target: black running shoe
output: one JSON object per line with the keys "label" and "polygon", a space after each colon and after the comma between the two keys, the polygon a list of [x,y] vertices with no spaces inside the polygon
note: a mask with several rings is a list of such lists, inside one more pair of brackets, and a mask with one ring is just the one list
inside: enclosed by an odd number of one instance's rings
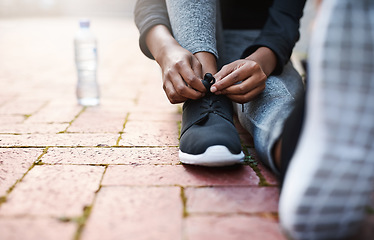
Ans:
{"label": "black running shoe", "polygon": [[[198,100],[188,100],[184,103],[183,108],[182,127],[181,132],[179,158],[182,163],[189,164],[207,166],[224,166],[236,164],[243,161],[244,155],[241,149],[241,145],[239,136],[233,122],[233,108],[231,100],[223,95],[215,95],[209,92],[206,96]],[[211,74],[207,74],[204,78],[203,82],[207,89],[214,83],[214,79]]]}

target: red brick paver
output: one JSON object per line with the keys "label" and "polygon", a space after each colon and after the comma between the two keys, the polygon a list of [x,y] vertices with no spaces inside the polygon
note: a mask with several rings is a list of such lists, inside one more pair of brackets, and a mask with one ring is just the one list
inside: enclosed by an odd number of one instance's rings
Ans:
{"label": "red brick paver", "polygon": [[190,213],[202,213],[206,212],[215,213],[275,213],[278,211],[278,197],[279,193],[278,188],[272,187],[224,187],[194,188],[189,188],[184,191],[187,199],[187,208]]}
{"label": "red brick paver", "polygon": [[140,186],[149,185],[163,185],[200,186],[244,186],[257,185],[259,181],[254,171],[248,166],[226,169],[221,169],[196,167],[177,165],[178,166],[162,165],[157,166],[147,165],[143,166],[109,166],[102,182],[103,185],[142,185]]}
{"label": "red brick paver", "polygon": [[76,224],[72,222],[63,222],[59,220],[54,218],[44,217],[18,217],[16,218],[0,218],[0,233],[1,239],[20,239],[24,240],[47,239],[73,239],[72,236],[74,236],[76,231]]}
{"label": "red brick paver", "polygon": [[41,159],[43,163],[54,164],[75,164],[120,165],[144,165],[148,164],[152,165],[173,164],[179,164],[178,157],[178,149],[175,147],[143,147],[139,148],[135,147],[127,148],[88,147],[80,148],[68,148],[70,147],[56,148],[53,147],[48,149],[48,151]]}
{"label": "red brick paver", "polygon": [[11,148],[2,148],[0,151],[0,195],[5,196],[7,192],[17,181],[21,179],[42,153],[44,149],[26,148],[28,149],[22,148],[17,149]]}
{"label": "red brick paver", "polygon": [[65,216],[79,216],[83,208],[90,205],[94,199],[95,193],[98,189],[105,168],[101,166],[84,166],[60,165],[56,166],[48,165],[42,165],[40,166],[35,166],[13,190],[8,196],[6,201],[1,207],[0,216],[22,216],[27,215],[50,216],[62,217]]}
{"label": "red brick paver", "polygon": [[274,240],[272,239],[283,240],[287,239],[282,234],[277,223],[277,221],[269,218],[236,215],[232,216],[214,216],[207,215],[203,216],[190,217],[186,221],[186,235],[187,239],[202,240],[208,239],[223,240],[229,239],[236,240],[248,239],[259,240]]}
{"label": "red brick paver", "polygon": [[[178,139],[181,117],[181,105],[170,105],[162,89],[161,73],[156,63],[143,56],[138,47],[138,33],[132,20],[127,18],[92,18],[92,27],[98,39],[99,66],[98,77],[101,93],[101,106],[84,108],[78,105],[75,96],[76,77],[72,42],[77,26],[77,18],[36,18],[16,19],[0,19],[0,231],[0,239],[53,240],[131,239],[135,240],[148,239],[197,240],[223,239],[284,240],[278,221],[278,209],[279,191],[275,176],[264,166],[257,162],[250,135],[238,126],[245,150],[252,155],[252,160],[243,165],[227,168],[207,168],[181,165],[178,160]],[[372,236],[373,213],[368,218],[361,239]],[[373,212],[371,205],[368,212]]]}
{"label": "red brick paver", "polygon": [[182,224],[183,220],[181,216],[183,212],[183,204],[179,187],[104,187],[99,193],[89,220],[83,233],[82,239],[90,240],[95,239],[99,240],[104,239],[163,239],[168,240],[181,239],[182,231]]}

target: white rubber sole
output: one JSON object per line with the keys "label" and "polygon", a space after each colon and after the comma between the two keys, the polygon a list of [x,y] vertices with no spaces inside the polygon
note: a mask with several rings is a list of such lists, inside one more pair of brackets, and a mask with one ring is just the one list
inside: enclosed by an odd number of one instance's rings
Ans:
{"label": "white rubber sole", "polygon": [[204,153],[196,155],[188,154],[183,152],[179,149],[179,157],[181,162],[185,164],[216,167],[223,166],[227,166],[237,164],[243,162],[245,156],[243,152],[236,154],[232,154],[225,146],[219,145],[215,145],[217,146],[212,146],[207,149]]}

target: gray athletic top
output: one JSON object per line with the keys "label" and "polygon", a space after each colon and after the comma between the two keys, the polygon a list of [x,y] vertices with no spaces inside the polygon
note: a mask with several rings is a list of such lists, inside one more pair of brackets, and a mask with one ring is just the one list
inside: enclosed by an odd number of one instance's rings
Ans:
{"label": "gray athletic top", "polygon": [[[262,29],[261,33],[254,43],[247,47],[242,56],[243,58],[248,56],[260,47],[265,46],[271,49],[277,55],[277,65],[274,74],[278,74],[282,72],[284,65],[288,62],[295,44],[299,38],[299,21],[302,16],[305,3],[306,0],[221,0],[221,13],[224,29]],[[193,31],[181,34],[185,37],[193,38],[197,43],[199,51],[207,51],[217,55],[215,47],[215,26],[213,24],[215,20],[215,4],[209,4],[211,8],[207,10],[206,5],[199,7],[196,4],[206,4],[215,0],[203,0],[199,1],[168,1],[168,5],[174,2],[185,4],[185,7],[193,7],[194,14],[196,22],[190,18],[187,20],[183,19],[183,14],[180,14],[180,21],[185,21],[190,26],[194,26],[202,30],[201,24],[208,24],[208,26],[203,26],[206,32],[203,36],[195,36],[191,37],[192,32],[199,32]],[[165,0],[138,0],[135,7],[135,22],[140,32],[139,44],[141,49],[146,56],[153,58],[145,42],[145,37],[148,30],[152,27],[159,24],[165,25],[172,32]],[[182,12],[187,8],[180,8]],[[195,5],[189,3],[193,2]]]}

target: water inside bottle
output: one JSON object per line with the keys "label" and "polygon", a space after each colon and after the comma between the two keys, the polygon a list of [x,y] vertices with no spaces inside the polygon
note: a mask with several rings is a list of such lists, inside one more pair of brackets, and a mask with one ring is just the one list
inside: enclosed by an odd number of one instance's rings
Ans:
{"label": "water inside bottle", "polygon": [[85,106],[91,106],[98,105],[99,103],[99,89],[98,84],[96,81],[96,72],[91,70],[81,70],[79,71],[78,72],[79,78],[77,88],[77,93],[78,103]]}
{"label": "water inside bottle", "polygon": [[99,104],[99,87],[96,79],[97,59],[96,38],[92,33],[89,28],[89,20],[80,21],[80,28],[75,37],[74,43],[75,47],[75,57],[77,70],[78,80],[76,91],[78,103],[84,106],[94,106]]}
{"label": "water inside bottle", "polygon": [[99,99],[97,98],[78,98],[78,103],[83,106],[95,106],[99,105]]}
{"label": "water inside bottle", "polygon": [[76,56],[76,62],[78,71],[81,70],[89,70],[96,71],[97,63],[97,52],[96,47],[94,43],[77,43],[76,49],[76,53],[75,58]]}
{"label": "water inside bottle", "polygon": [[77,48],[76,55],[76,61],[77,65],[78,75],[77,96],[79,104],[85,106],[94,106],[99,104],[99,87],[96,80],[96,70],[97,66],[96,55],[96,48],[95,44],[87,43],[77,44]]}

